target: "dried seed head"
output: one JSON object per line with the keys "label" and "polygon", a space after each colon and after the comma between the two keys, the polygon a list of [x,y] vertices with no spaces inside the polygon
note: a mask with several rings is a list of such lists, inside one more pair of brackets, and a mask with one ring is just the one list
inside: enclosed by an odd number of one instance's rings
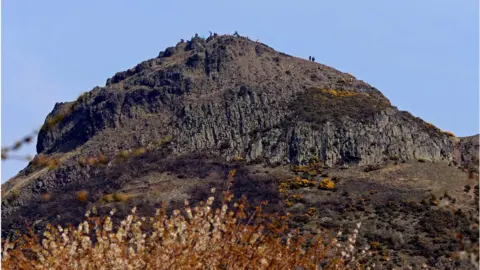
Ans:
{"label": "dried seed head", "polygon": [[214,198],[215,197],[209,197],[206,204],[210,206],[213,204]]}

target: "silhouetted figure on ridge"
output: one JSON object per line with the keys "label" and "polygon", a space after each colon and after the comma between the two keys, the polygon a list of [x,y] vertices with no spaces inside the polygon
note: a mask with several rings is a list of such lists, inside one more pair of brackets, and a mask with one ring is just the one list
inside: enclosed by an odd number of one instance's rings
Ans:
{"label": "silhouetted figure on ridge", "polygon": [[235,31],[234,36],[239,37],[240,37],[240,36],[237,31]]}
{"label": "silhouetted figure on ridge", "polygon": [[315,57],[312,57],[312,61],[315,62]]}
{"label": "silhouetted figure on ridge", "polygon": [[209,31],[209,37],[212,37],[212,33],[213,32]]}
{"label": "silhouetted figure on ridge", "polygon": [[311,55],[310,57],[309,55],[309,61],[313,60],[312,59]]}

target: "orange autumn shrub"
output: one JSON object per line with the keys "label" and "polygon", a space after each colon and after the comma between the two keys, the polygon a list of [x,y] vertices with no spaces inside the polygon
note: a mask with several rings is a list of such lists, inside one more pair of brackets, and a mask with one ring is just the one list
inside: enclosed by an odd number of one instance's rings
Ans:
{"label": "orange autumn shrub", "polygon": [[[13,242],[3,240],[2,251],[2,269],[116,269],[121,266],[128,269],[318,269],[321,264],[327,269],[344,269],[357,267],[361,256],[349,261],[355,257],[350,249],[342,245],[333,237],[319,231],[316,236],[287,228],[289,215],[270,215],[262,213],[262,207],[267,202],[255,207],[255,211],[247,213],[248,205],[245,198],[232,204],[233,194],[228,191],[224,193],[222,206],[216,209],[212,208],[214,196],[192,208],[186,200],[183,211],[175,210],[168,216],[165,206],[157,210],[153,217],[139,217],[135,214],[136,208],[115,229],[112,220],[115,210],[111,211],[108,217],[90,217],[90,211],[86,213],[87,219],[76,228],[72,225],[65,227],[48,225],[41,241],[33,233]],[[352,242],[348,246],[356,244]]]}

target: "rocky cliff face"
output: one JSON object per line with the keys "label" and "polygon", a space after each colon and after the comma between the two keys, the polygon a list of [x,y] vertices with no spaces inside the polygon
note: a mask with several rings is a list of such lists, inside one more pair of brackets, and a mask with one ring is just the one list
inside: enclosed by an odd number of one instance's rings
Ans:
{"label": "rocky cliff face", "polygon": [[[58,103],[52,112],[51,117],[72,104],[74,110],[57,126],[51,130],[43,129],[39,134],[37,148],[39,153],[69,152],[80,146],[86,149],[101,150],[106,153],[145,144],[168,135],[173,137],[174,154],[190,153],[200,150],[208,150],[213,154],[228,159],[238,156],[250,161],[260,161],[272,164],[303,163],[314,157],[318,157],[328,165],[343,164],[365,164],[376,163],[393,156],[406,160],[419,159],[450,161],[452,157],[452,143],[449,136],[431,128],[421,120],[405,112],[397,110],[377,89],[349,75],[326,66],[280,53],[265,45],[239,37],[226,36],[205,39],[196,38],[169,48],[156,58],[143,62],[130,70],[118,73],[108,80],[105,87],[97,87],[74,103]],[[115,134],[115,140],[106,140],[108,134]]]}
{"label": "rocky cliff face", "polygon": [[473,136],[463,137],[458,140],[454,146],[454,159],[456,163],[461,165],[465,168],[470,170],[470,171],[478,173],[479,171],[479,135],[475,135]]}
{"label": "rocky cliff face", "polygon": [[[479,233],[466,225],[478,221],[478,184],[468,195],[463,190],[464,185],[475,186],[474,178],[465,175],[465,166],[471,166],[478,173],[478,136],[457,139],[407,112],[398,110],[380,91],[348,74],[323,65],[277,52],[264,44],[233,36],[217,36],[206,39],[196,38],[168,48],[155,58],[143,62],[131,69],[116,74],[102,87],[97,87],[72,102],[57,103],[38,135],[37,153],[61,159],[61,165],[50,170],[36,166],[33,161],[18,175],[2,185],[2,237],[9,236],[16,230],[25,231],[26,224],[40,230],[48,223],[80,222],[87,207],[106,207],[105,214],[113,206],[124,209],[138,204],[140,212],[148,213],[162,201],[174,202],[189,198],[203,199],[211,187],[222,189],[228,170],[234,165],[238,171],[236,182],[232,188],[237,197],[244,194],[254,201],[270,200],[275,210],[287,210],[299,214],[298,220],[307,220],[300,210],[313,207],[321,214],[311,220],[308,226],[345,226],[361,218],[367,228],[362,236],[366,242],[381,239],[394,243],[389,249],[412,256],[436,257],[459,244],[450,238],[449,230],[465,230],[473,240]],[[294,176],[284,165],[303,165],[317,160],[315,169],[304,173],[296,171],[298,177],[320,180],[329,174],[337,177],[336,192],[305,188],[293,190],[306,199],[294,205],[285,205],[285,194],[281,194],[278,183]],[[458,197],[458,201],[468,205],[469,217],[462,217],[463,223],[453,224],[451,215],[430,208],[430,204],[412,205],[412,200],[422,201],[431,200],[430,191],[440,196],[447,190]],[[135,198],[127,205],[103,200],[118,191],[130,194]],[[441,236],[445,241],[438,246],[437,227],[433,235],[430,224],[443,219]],[[395,233],[406,239],[400,247],[396,238],[386,239],[392,228],[399,228]],[[104,155],[104,163],[93,167],[86,157]],[[420,231],[432,244],[417,250]],[[76,197],[79,190],[87,191],[88,199],[81,201]],[[134,153],[134,157],[123,162],[117,158]],[[408,210],[390,206],[392,201]],[[50,127],[52,119],[59,123]],[[458,170],[454,164],[464,167]]]}

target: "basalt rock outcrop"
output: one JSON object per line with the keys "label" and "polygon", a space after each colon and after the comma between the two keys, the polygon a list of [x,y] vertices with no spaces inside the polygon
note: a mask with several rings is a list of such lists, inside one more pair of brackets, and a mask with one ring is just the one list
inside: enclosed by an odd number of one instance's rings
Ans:
{"label": "basalt rock outcrop", "polygon": [[[316,156],[330,166],[338,164],[367,164],[380,162],[384,159],[393,156],[406,160],[421,159],[449,162],[452,158],[452,142],[448,135],[428,126],[424,121],[394,107],[381,92],[364,82],[332,68],[277,52],[268,46],[239,37],[220,36],[206,39],[196,38],[167,49],[156,58],[141,63],[132,69],[118,73],[108,80],[106,86],[95,88],[73,104],[74,108],[60,124],[49,130],[43,129],[38,136],[37,152],[46,154],[70,152],[80,146],[98,148],[105,152],[117,151],[148,143],[168,135],[173,136],[174,154],[190,153],[200,150],[209,150],[213,154],[229,159],[239,155],[249,161],[259,160],[271,164],[303,163]],[[57,103],[50,116],[60,113],[63,108],[73,103]],[[115,141],[106,140],[104,135],[110,132],[116,133]]]}
{"label": "basalt rock outcrop", "polygon": [[[352,194],[362,188],[368,193],[374,188],[380,190],[377,208],[382,209],[391,199],[411,200],[412,196],[420,200],[425,192],[449,186],[450,177],[455,178],[461,190],[469,180],[454,165],[470,167],[478,174],[478,135],[459,139],[404,111],[399,110],[376,88],[350,75],[324,65],[278,52],[264,44],[241,37],[226,35],[206,38],[197,37],[160,52],[157,57],[143,62],[128,70],[116,73],[101,87],[96,87],[74,101],[55,104],[38,136],[37,151],[39,155],[60,158],[61,164],[51,169],[38,168],[33,161],[16,176],[2,185],[2,237],[11,236],[14,230],[23,230],[27,224],[41,230],[47,222],[78,222],[86,209],[97,204],[104,196],[120,190],[136,193],[145,211],[157,206],[159,200],[181,200],[192,196],[202,197],[209,188],[223,183],[208,179],[223,179],[228,173],[229,163],[241,160],[246,165],[276,168],[287,165],[304,165],[316,159],[324,168],[333,168],[346,181],[335,183],[343,193],[311,196],[312,207],[321,202],[322,219],[336,220],[332,212],[343,212],[347,194]],[[280,178],[271,174],[260,176],[262,170],[238,167],[239,180],[233,188],[237,195],[246,194],[255,201],[267,199],[283,209],[281,196],[275,186]],[[90,166],[87,157],[102,154],[105,160],[101,166]],[[79,190],[88,190],[88,201],[79,202],[75,194]],[[117,162],[119,154],[137,153],[125,163]],[[415,233],[417,216],[407,215],[413,225],[404,225]],[[401,179],[399,185],[393,188],[394,178]],[[417,172],[425,161],[425,172]],[[384,216],[385,223],[391,222],[391,217]],[[49,125],[53,119],[60,120],[54,125]],[[362,170],[361,165],[374,169]],[[334,205],[333,198],[341,203]],[[442,184],[432,184],[433,179]]]}

